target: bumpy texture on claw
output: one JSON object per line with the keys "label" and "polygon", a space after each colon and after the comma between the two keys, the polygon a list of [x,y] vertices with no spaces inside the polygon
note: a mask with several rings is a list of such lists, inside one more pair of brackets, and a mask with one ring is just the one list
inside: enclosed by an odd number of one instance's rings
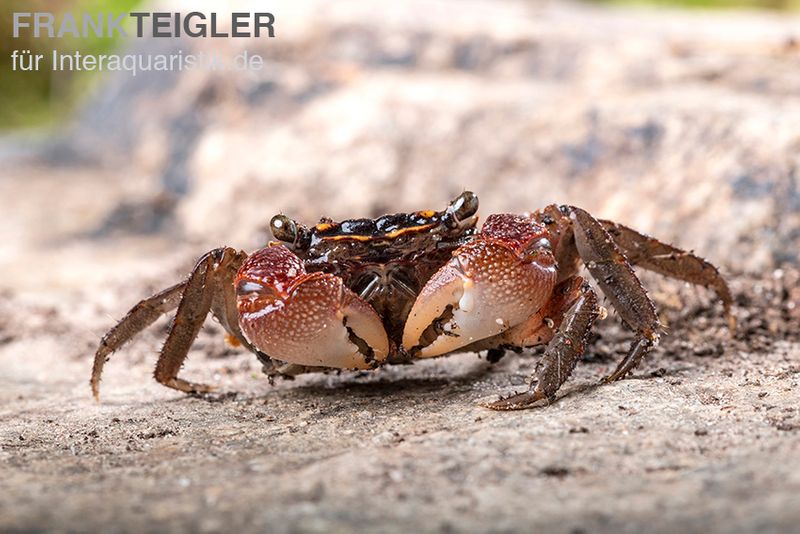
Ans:
{"label": "bumpy texture on claw", "polygon": [[241,268],[236,278],[237,300],[242,328],[246,336],[255,347],[277,359],[294,364],[349,369],[369,369],[385,359],[389,351],[388,338],[379,317],[371,307],[346,287],[340,278],[326,273],[307,273],[300,259],[284,246],[274,246],[253,254]]}
{"label": "bumpy texture on claw", "polygon": [[504,332],[501,338],[503,344],[521,347],[529,347],[549,342],[555,334],[570,307],[582,295],[585,283],[582,277],[573,277],[556,285],[550,298],[540,310],[524,322]]}
{"label": "bumpy texture on claw", "polygon": [[541,228],[529,219],[517,216],[503,215],[490,217],[478,239],[461,247],[452,259],[431,278],[420,293],[409,315],[403,334],[403,345],[422,358],[435,356],[456,350],[479,340],[494,336],[526,320],[541,307],[550,295],[556,278],[555,262],[546,247],[535,245],[534,240],[541,238]]}

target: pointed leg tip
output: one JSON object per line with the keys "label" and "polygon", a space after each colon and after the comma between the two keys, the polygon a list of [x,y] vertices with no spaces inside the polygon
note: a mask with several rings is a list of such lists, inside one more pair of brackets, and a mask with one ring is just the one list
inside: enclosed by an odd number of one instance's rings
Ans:
{"label": "pointed leg tip", "polygon": [[95,402],[99,403],[100,399],[99,398],[99,383],[94,380],[90,380],[90,384],[92,395],[92,396]]}
{"label": "pointed leg tip", "polygon": [[[505,411],[520,410],[534,407],[539,401],[546,400],[545,396],[538,390],[520,392],[507,397],[502,397],[498,400],[491,402],[480,402],[479,405],[488,409],[499,411]],[[548,400],[545,404],[549,404]]]}
{"label": "pointed leg tip", "polygon": [[735,336],[737,332],[737,321],[736,317],[732,314],[728,314],[727,321],[728,319],[728,327],[729,331],[732,336]]}
{"label": "pointed leg tip", "polygon": [[624,370],[616,369],[615,371],[605,376],[600,380],[600,384],[608,384],[619,381],[623,379],[631,373],[631,370]]}

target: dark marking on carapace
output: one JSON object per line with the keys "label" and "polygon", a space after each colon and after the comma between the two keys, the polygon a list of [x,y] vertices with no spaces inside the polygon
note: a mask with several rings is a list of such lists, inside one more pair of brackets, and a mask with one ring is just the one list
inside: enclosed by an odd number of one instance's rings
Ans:
{"label": "dark marking on carapace", "polygon": [[325,222],[317,224],[312,230],[313,235],[319,239],[332,241],[341,240],[366,241],[395,239],[403,235],[426,232],[442,224],[444,212],[437,212],[430,210],[416,212],[385,215],[376,219],[352,219],[339,222]]}

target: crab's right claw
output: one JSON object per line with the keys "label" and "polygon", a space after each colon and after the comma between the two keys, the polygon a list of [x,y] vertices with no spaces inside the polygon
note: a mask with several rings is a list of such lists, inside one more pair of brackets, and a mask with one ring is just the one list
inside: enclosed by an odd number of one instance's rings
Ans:
{"label": "crab's right claw", "polygon": [[454,257],[431,278],[421,291],[410,312],[403,334],[403,345],[415,355],[423,358],[445,354],[475,342],[498,334],[526,320],[542,306],[549,296],[556,279],[555,263],[549,260],[541,261],[527,257],[514,247],[495,239],[479,239],[461,247]]}
{"label": "crab's right claw", "polygon": [[241,268],[237,276],[237,301],[242,329],[250,342],[259,350],[279,360],[299,365],[328,367],[346,369],[366,369],[374,367],[388,356],[389,348],[388,338],[380,318],[370,305],[347,288],[339,277],[322,273],[306,273],[302,262],[289,250],[282,246],[273,246],[253,254]]}

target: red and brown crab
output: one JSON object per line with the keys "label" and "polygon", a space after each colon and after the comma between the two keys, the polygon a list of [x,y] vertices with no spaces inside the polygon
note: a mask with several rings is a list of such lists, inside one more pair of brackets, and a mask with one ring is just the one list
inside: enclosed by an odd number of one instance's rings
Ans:
{"label": "red and brown crab", "polygon": [[582,262],[635,337],[627,355],[604,381],[617,381],[631,371],[658,341],[661,329],[655,307],[633,271],[632,265],[715,290],[733,327],[731,292],[715,267],[701,258],[610,221],[598,220],[579,207],[551,205],[530,215],[492,214],[478,231],[477,224],[478,199],[472,192],[463,192],[443,212],[426,211],[336,222],[326,219],[309,228],[279,214],[269,224],[276,241],[250,255],[224,246],[202,256],[187,279],[140,302],[104,336],[95,355],[91,385],[96,398],[103,366],[110,354],[163,314],[178,308],[156,366],[155,380],[169,387],[191,393],[210,391],[209,386],[189,382],[177,376],[189,349],[210,310],[232,339],[255,353],[269,374],[288,375],[331,369],[368,369],[463,351],[489,351],[488,358],[495,362],[505,350],[548,344],[527,391],[487,404],[492,409],[521,409],[543,399],[550,401],[583,354],[593,321],[605,314],[589,284],[576,274]]}

